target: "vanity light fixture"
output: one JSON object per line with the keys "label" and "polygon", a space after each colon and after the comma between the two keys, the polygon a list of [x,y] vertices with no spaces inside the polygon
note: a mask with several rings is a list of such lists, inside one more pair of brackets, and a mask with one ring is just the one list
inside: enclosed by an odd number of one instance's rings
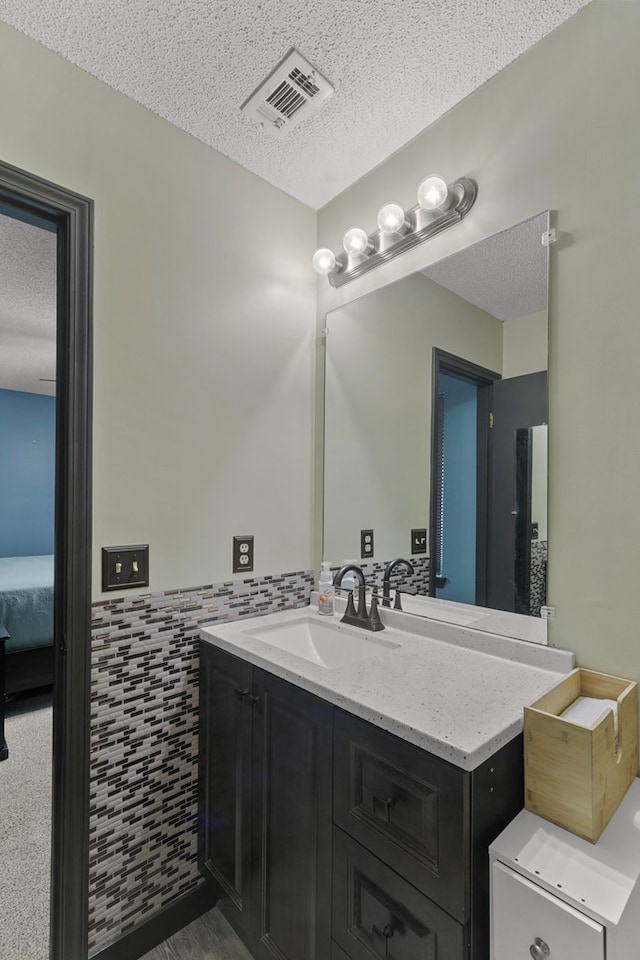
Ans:
{"label": "vanity light fixture", "polygon": [[366,231],[359,227],[355,227],[346,231],[343,238],[343,247],[348,256],[364,256],[373,251],[374,247],[370,241]]}
{"label": "vanity light fixture", "polygon": [[387,203],[378,212],[378,229],[369,235],[359,227],[350,228],[344,235],[343,244],[347,257],[343,259],[336,257],[329,248],[321,248],[316,251],[312,261],[314,269],[320,274],[327,276],[332,286],[338,287],[419,244],[462,220],[474,204],[477,194],[477,185],[472,179],[461,178],[448,184],[440,175],[430,175],[421,181],[418,190],[418,204],[406,212],[396,203]]}
{"label": "vanity light fixture", "polygon": [[342,269],[343,264],[341,259],[336,257],[333,252],[328,248],[319,248],[314,254],[312,260],[312,264],[317,273],[321,275],[329,275]]}
{"label": "vanity light fixture", "polygon": [[438,209],[444,207],[449,196],[449,191],[445,180],[438,175],[430,175],[421,181],[418,188],[417,195],[418,203],[421,208],[428,211],[433,211]]}
{"label": "vanity light fixture", "polygon": [[395,203],[387,203],[378,211],[377,222],[381,235],[389,236],[395,234],[403,234],[408,231],[410,224],[405,215],[403,208],[399,205]]}

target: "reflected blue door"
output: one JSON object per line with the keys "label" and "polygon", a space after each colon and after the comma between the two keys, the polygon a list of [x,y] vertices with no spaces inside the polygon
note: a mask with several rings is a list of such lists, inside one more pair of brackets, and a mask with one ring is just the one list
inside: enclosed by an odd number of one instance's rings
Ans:
{"label": "reflected blue door", "polygon": [[445,373],[441,373],[438,390],[442,396],[443,436],[442,459],[442,528],[440,573],[447,581],[444,586],[436,588],[436,596],[448,600],[473,604],[476,602],[476,546],[478,391],[476,384]]}

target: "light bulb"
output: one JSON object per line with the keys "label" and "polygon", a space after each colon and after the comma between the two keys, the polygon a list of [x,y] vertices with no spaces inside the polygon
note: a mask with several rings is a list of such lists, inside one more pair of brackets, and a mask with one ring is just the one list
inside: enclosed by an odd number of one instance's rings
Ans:
{"label": "light bulb", "polygon": [[312,264],[317,273],[321,275],[327,275],[333,272],[340,266],[340,262],[335,256],[332,250],[325,248],[319,248],[314,254],[312,260]]}
{"label": "light bulb", "polygon": [[362,228],[355,227],[346,231],[343,238],[343,245],[345,252],[349,255],[361,255],[366,253],[372,248],[368,236]]}
{"label": "light bulb", "polygon": [[387,235],[401,232],[406,224],[406,220],[404,211],[400,205],[393,203],[387,203],[378,212],[377,220],[379,228],[382,234]]}
{"label": "light bulb", "polygon": [[418,188],[418,202],[421,207],[428,211],[436,210],[444,205],[448,196],[448,188],[445,180],[441,177],[437,175],[430,175],[422,180]]}

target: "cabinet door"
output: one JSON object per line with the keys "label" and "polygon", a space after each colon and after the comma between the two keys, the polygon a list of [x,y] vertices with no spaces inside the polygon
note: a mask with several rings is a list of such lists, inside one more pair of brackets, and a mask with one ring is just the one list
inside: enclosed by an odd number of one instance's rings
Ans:
{"label": "cabinet door", "polygon": [[334,822],[426,895],[463,923],[469,918],[468,873],[469,847],[469,775],[423,750],[344,712],[336,710],[334,728]]}
{"label": "cabinet door", "polygon": [[253,836],[255,898],[260,905],[258,943],[252,950],[258,958],[276,957],[280,960],[326,960],[330,955],[331,815],[331,731],[332,707],[300,689],[259,670],[254,670],[254,692],[258,697],[254,704],[254,781]]}
{"label": "cabinet door", "polygon": [[461,925],[338,828],[334,829],[333,937],[348,957],[354,960],[468,960],[468,926]]}
{"label": "cabinet door", "polygon": [[548,956],[550,960],[573,960],[605,960],[604,930],[602,926],[498,861],[494,861],[492,868],[492,928],[491,932],[493,960],[513,960],[520,957],[526,960],[531,956]]}
{"label": "cabinet door", "polygon": [[222,906],[232,923],[251,933],[251,910],[246,898],[249,894],[251,797],[251,706],[252,666],[202,641],[200,663],[200,763],[199,846],[201,871],[215,882]]}

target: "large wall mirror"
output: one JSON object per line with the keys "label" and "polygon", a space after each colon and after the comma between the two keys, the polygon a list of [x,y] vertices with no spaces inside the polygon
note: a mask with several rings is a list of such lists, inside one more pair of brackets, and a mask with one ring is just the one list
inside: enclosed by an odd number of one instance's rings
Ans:
{"label": "large wall mirror", "polygon": [[509,633],[504,623],[531,620],[531,639],[541,640],[541,611],[546,599],[547,535],[547,439],[548,249],[542,240],[549,227],[549,213],[545,212],[329,313],[326,319],[324,558],[336,565],[346,561],[362,563],[369,580],[379,582],[386,563],[399,556],[411,561],[413,572],[398,566],[393,579],[403,592],[403,609],[428,616],[445,607],[458,623]]}

